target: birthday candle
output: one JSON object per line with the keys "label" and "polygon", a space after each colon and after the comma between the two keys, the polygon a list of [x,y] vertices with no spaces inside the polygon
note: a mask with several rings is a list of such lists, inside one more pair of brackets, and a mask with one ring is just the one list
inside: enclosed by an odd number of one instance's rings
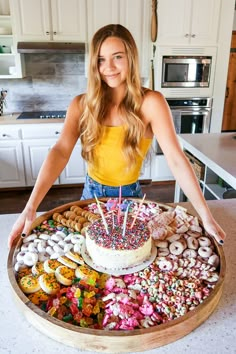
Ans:
{"label": "birthday candle", "polygon": [[130,229],[132,229],[139,213],[143,204],[144,200],[146,196],[146,195],[145,193],[141,202],[140,202],[138,210],[135,216],[131,225]]}
{"label": "birthday candle", "polygon": [[117,215],[118,220],[118,224],[120,225],[120,221],[121,211],[121,196],[122,192],[121,187],[120,185],[119,192],[119,202],[118,217]]}
{"label": "birthday candle", "polygon": [[123,230],[122,235],[124,238],[126,230],[127,220],[129,209],[129,204],[127,204],[127,207],[125,213],[123,225]]}
{"label": "birthday candle", "polygon": [[107,222],[106,222],[104,214],[100,205],[100,203],[95,193],[94,195],[97,203],[98,209],[102,218],[103,223],[106,231],[106,234],[109,234]]}

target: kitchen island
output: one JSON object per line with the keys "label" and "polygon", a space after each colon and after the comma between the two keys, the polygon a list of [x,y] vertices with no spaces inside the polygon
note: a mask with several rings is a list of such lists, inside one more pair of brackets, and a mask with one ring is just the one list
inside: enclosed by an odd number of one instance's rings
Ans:
{"label": "kitchen island", "polygon": [[[178,138],[182,148],[190,157],[190,162],[196,167],[201,170],[199,180],[205,199],[223,199],[223,194],[228,187],[236,190],[236,133],[211,133],[209,134],[180,134]],[[185,201],[183,193],[178,184],[176,182],[175,197],[175,202]]]}
{"label": "kitchen island", "polygon": [[[163,354],[171,353],[182,354],[186,352],[197,354],[203,352],[207,354],[222,354],[227,353],[231,354],[236,353],[236,346],[235,342],[236,332],[236,289],[235,285],[236,273],[236,260],[235,256],[236,238],[236,199],[228,199],[230,200],[212,201],[208,201],[209,206],[214,216],[227,233],[227,238],[224,246],[224,250],[227,266],[224,289],[223,294],[218,306],[211,316],[199,327],[185,337],[175,342],[163,347],[143,352],[146,354],[151,354],[158,353]],[[11,286],[8,279],[6,262],[8,253],[7,244],[7,238],[12,225],[18,214],[7,215],[0,215],[2,234],[0,240],[0,277],[1,295],[0,308],[1,322],[0,353],[17,354],[27,354],[36,353],[55,354],[63,352],[65,354],[88,353],[66,346],[51,339],[42,334],[31,325],[21,313],[13,300],[13,296],[11,292]],[[189,203],[180,203],[187,208],[190,213],[194,213],[193,209]]]}

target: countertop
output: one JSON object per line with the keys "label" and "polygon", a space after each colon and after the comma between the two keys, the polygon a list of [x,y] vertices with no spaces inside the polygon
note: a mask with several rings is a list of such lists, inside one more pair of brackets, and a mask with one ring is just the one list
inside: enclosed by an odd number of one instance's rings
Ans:
{"label": "countertop", "polygon": [[[207,202],[214,216],[227,233],[227,238],[224,246],[224,250],[227,266],[224,289],[223,294],[217,308],[213,313],[202,325],[186,336],[175,342],[159,348],[143,352],[146,354],[181,354],[186,353],[197,354],[201,353],[210,354],[236,354],[236,288],[235,284],[236,276],[236,259],[235,255],[236,243],[236,199],[227,199],[229,200],[213,201]],[[1,290],[0,313],[1,320],[0,343],[0,354],[30,354],[34,353],[55,354],[61,353],[66,354],[90,353],[66,346],[51,339],[42,334],[25,319],[14,302],[8,277],[6,264],[8,255],[7,242],[8,235],[12,225],[17,218],[17,214],[10,214],[6,215],[0,215],[1,230],[0,245],[0,286]],[[179,203],[186,207],[190,213],[195,213],[190,203]]]}
{"label": "countertop", "polygon": [[208,133],[206,134],[180,134],[178,137],[181,144],[184,149],[188,150],[193,153],[193,155],[201,161],[221,177],[234,188],[236,189],[236,133]]}
{"label": "countertop", "polygon": [[17,117],[21,114],[19,113],[15,113],[11,114],[7,114],[2,116],[0,116],[0,126],[3,125],[16,125],[23,124],[21,125],[32,124],[36,124],[55,123],[63,123],[65,119],[63,118],[36,119],[17,119]]}

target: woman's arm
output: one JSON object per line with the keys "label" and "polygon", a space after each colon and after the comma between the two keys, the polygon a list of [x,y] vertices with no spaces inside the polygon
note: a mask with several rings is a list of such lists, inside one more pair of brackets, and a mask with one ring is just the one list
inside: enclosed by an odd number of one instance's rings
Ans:
{"label": "woman's arm", "polygon": [[30,230],[30,226],[36,216],[37,209],[48,191],[65,167],[69,159],[73,149],[79,137],[78,124],[82,109],[80,108],[81,104],[80,104],[82,96],[77,96],[71,103],[68,108],[64,126],[59,138],[48,154],[40,169],[36,182],[29,199],[23,211],[13,226],[8,241],[10,247],[15,238],[20,234],[28,234]]}
{"label": "woman's arm", "polygon": [[150,124],[152,130],[157,139],[160,146],[167,160],[169,166],[173,174],[181,188],[192,204],[201,218],[205,228],[208,233],[215,237],[218,242],[222,242],[226,236],[224,232],[214,219],[207,205],[195,174],[189,162],[181,148],[176,134],[170,109],[166,101],[161,93],[152,91],[149,91],[145,98],[143,106],[143,116],[145,117],[146,123]]}

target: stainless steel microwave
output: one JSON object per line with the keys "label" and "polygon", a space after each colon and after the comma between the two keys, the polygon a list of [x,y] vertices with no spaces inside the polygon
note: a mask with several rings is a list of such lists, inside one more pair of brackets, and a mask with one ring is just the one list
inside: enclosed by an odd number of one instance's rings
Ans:
{"label": "stainless steel microwave", "polygon": [[163,56],[162,67],[162,80],[161,87],[165,88],[182,87],[210,87],[210,81],[212,61],[212,56]]}

